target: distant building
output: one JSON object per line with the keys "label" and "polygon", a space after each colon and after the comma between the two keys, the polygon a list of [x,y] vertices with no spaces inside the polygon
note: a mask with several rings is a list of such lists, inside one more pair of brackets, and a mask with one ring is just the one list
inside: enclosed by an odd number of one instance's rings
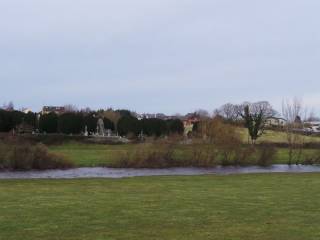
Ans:
{"label": "distant building", "polygon": [[65,113],[65,107],[53,106],[44,106],[41,113],[44,114],[48,114],[52,112],[56,113],[57,114],[61,114]]}
{"label": "distant building", "polygon": [[158,119],[165,120],[173,119],[173,117],[165,115],[166,114],[160,113],[152,114],[148,113],[145,113],[141,114],[135,114],[135,115],[139,120],[144,119],[150,119],[154,118]]}
{"label": "distant building", "polygon": [[271,117],[266,120],[266,125],[272,127],[284,127],[286,125],[287,121],[286,119],[278,117]]}
{"label": "distant building", "polygon": [[194,115],[186,115],[186,117],[181,121],[183,121],[184,129],[184,135],[187,136],[193,131],[193,128],[196,123],[200,121],[200,118],[198,116]]}
{"label": "distant building", "polygon": [[32,110],[28,108],[23,108],[22,111],[23,113],[27,114],[31,112],[32,112]]}

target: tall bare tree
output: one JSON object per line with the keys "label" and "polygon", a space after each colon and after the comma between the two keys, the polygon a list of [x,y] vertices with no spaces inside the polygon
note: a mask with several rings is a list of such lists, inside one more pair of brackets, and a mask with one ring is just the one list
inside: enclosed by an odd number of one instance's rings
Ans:
{"label": "tall bare tree", "polygon": [[[302,100],[298,99],[299,98],[295,98],[291,100],[284,100],[282,104],[282,113],[283,117],[287,120],[285,127],[286,135],[288,146],[289,152],[288,150],[289,159],[288,164],[292,164],[294,161],[297,165],[301,159],[302,155],[303,147],[305,139],[304,135],[298,132],[303,126],[303,120],[301,120],[302,115],[306,116],[307,112],[306,108],[303,107]],[[299,119],[300,121],[296,120]]]}
{"label": "tall bare tree", "polygon": [[234,122],[238,120],[240,116],[239,113],[240,113],[239,108],[241,106],[235,104],[227,103],[220,107],[219,109],[215,110],[215,115],[218,115],[222,117],[226,120],[232,122]]}
{"label": "tall bare tree", "polygon": [[78,110],[77,106],[71,104],[68,104],[64,105],[64,108],[65,112],[77,112]]}
{"label": "tall bare tree", "polygon": [[2,109],[3,109],[7,111],[13,111],[14,109],[14,105],[12,101],[8,102],[10,103],[4,103],[2,107]]}

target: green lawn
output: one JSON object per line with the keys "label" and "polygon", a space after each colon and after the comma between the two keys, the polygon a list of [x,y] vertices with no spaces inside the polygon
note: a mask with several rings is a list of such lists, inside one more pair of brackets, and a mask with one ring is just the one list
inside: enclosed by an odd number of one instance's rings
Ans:
{"label": "green lawn", "polygon": [[132,144],[118,145],[112,145],[92,144],[70,143],[64,143],[66,144],[55,146],[50,146],[49,149],[52,152],[56,153],[60,153],[64,155],[74,162],[77,166],[84,167],[84,166],[89,167],[105,165],[114,161],[118,160],[124,152],[135,149],[136,145]]}
{"label": "green lawn", "polygon": [[271,240],[276,239],[287,240],[320,240],[320,189],[320,174],[259,174],[251,175],[172,177],[146,177],[115,180],[107,179],[63,180],[0,180],[0,240],[100,240],[150,240],[154,239],[165,240],[204,240],[208,239],[253,240]]}

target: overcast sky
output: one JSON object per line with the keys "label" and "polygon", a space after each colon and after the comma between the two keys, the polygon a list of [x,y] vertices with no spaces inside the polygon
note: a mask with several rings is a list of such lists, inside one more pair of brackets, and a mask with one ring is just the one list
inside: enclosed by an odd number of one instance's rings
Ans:
{"label": "overcast sky", "polygon": [[282,99],[296,96],[304,99],[305,103],[316,110],[320,111],[320,0],[314,0],[133,0],[0,0],[0,75],[1,87],[0,104],[12,100],[17,107],[28,107],[38,111],[42,105],[57,105],[72,104],[82,107],[99,108],[103,107],[126,108],[140,112],[186,113],[202,107],[210,111],[226,102],[240,103],[244,101],[268,100],[279,110]]}

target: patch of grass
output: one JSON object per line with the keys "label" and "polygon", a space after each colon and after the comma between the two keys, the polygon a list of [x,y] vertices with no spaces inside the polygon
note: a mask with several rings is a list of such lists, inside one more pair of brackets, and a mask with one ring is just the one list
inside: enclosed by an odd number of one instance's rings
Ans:
{"label": "patch of grass", "polygon": [[[262,136],[257,140],[257,143],[264,143],[262,142],[269,143],[286,143],[287,141],[287,136],[285,132],[270,130],[266,130]],[[249,142],[248,141],[248,134],[247,129],[243,128],[238,128],[237,130],[240,134],[242,137],[242,141],[245,143]],[[304,139],[305,139],[305,143],[320,143],[320,137],[318,136],[305,136]]]}
{"label": "patch of grass", "polygon": [[167,239],[195,240],[218,239],[255,240],[285,239],[292,240],[316,240],[320,238],[319,192],[320,174],[256,174],[254,175],[162,177],[152,177],[132,178],[116,180],[106,179],[66,180],[0,180],[0,239],[11,240],[80,240],[93,239],[142,240],[147,239],[160,240]]}
{"label": "patch of grass", "polygon": [[123,153],[127,151],[133,150],[136,146],[135,144],[117,145],[88,144],[77,143],[75,142],[73,143],[66,143],[61,145],[53,146],[49,146],[50,151],[55,153],[59,153],[63,154],[73,161],[77,166],[82,167],[102,166],[104,165],[113,163],[114,161],[118,161]]}

